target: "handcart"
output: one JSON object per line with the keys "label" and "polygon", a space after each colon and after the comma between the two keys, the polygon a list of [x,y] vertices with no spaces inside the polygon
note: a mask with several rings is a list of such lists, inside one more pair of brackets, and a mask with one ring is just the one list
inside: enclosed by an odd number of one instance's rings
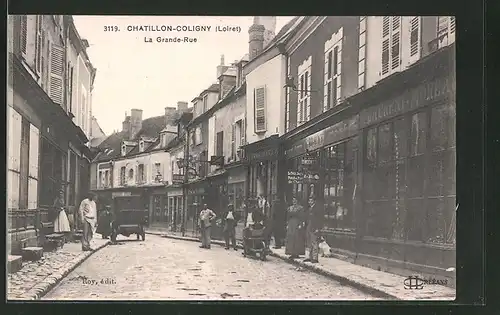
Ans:
{"label": "handcart", "polygon": [[266,260],[267,249],[265,239],[264,228],[255,228],[251,226],[244,229],[243,232],[243,256],[246,257],[250,255],[257,257],[258,256],[262,261]]}

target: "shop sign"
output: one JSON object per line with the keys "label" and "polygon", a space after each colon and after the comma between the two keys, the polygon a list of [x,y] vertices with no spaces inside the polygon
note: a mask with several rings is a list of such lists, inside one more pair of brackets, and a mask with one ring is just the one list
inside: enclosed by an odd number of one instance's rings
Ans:
{"label": "shop sign", "polygon": [[196,188],[188,189],[188,193],[189,195],[193,195],[204,194],[205,193],[205,189],[202,187],[198,187],[200,188]]}
{"label": "shop sign", "polygon": [[106,163],[101,163],[98,165],[98,169],[107,169],[111,168],[112,164],[111,162],[104,162]]}
{"label": "shop sign", "polygon": [[130,192],[112,192],[112,198],[119,197],[128,196],[132,196],[132,193]]}
{"label": "shop sign", "polygon": [[172,177],[172,183],[175,184],[182,184],[184,181],[184,175],[180,174],[173,174]]}
{"label": "shop sign", "polygon": [[294,144],[293,144],[291,148],[287,149],[285,153],[288,158],[303,154],[309,151],[313,151],[346,138],[350,137],[356,134],[358,130],[358,124],[359,116],[357,115],[349,119],[340,122],[300,140]]}
{"label": "shop sign", "polygon": [[319,178],[319,174],[313,173],[308,173],[292,171],[288,171],[288,183],[292,184],[307,183],[313,183],[318,181],[320,177]]}
{"label": "shop sign", "polygon": [[360,128],[362,129],[368,126],[396,116],[430,104],[430,103],[446,99],[452,90],[449,77],[439,78],[421,85],[390,100],[364,110],[360,113]]}
{"label": "shop sign", "polygon": [[304,165],[309,166],[315,164],[317,158],[313,156],[304,156],[301,160],[301,164]]}
{"label": "shop sign", "polygon": [[279,148],[274,147],[276,148],[269,148],[264,150],[260,150],[256,152],[249,153],[248,156],[248,160],[251,161],[264,161],[276,159],[278,157],[279,149]]}

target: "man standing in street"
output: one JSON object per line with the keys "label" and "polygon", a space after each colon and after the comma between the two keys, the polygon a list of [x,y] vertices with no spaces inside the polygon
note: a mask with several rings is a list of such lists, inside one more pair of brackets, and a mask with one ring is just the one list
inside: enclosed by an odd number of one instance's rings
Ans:
{"label": "man standing in street", "polygon": [[82,251],[91,251],[90,242],[92,239],[96,224],[97,220],[97,216],[96,201],[97,197],[94,193],[90,192],[87,198],[82,201],[79,208],[79,213],[82,220],[83,227],[82,246]]}
{"label": "man standing in street", "polygon": [[285,237],[285,229],[286,221],[284,207],[279,198],[278,197],[273,204],[273,233],[275,244],[274,248],[277,249],[281,248],[283,245],[283,240]]}
{"label": "man standing in street", "polygon": [[323,221],[323,214],[324,208],[316,200],[314,195],[309,198],[309,206],[307,228],[306,227],[309,249],[309,257],[303,261],[305,262],[318,263],[319,249],[319,241],[318,243],[319,232],[322,227]]}
{"label": "man standing in street", "polygon": [[234,250],[237,250],[236,241],[235,229],[238,221],[239,221],[239,219],[238,215],[234,212],[234,208],[233,204],[229,204],[228,206],[228,210],[224,213],[223,218],[223,226],[224,226],[223,230],[225,241],[225,249],[228,250],[230,245],[230,240],[232,246]]}
{"label": "man standing in street", "polygon": [[211,222],[216,216],[216,215],[212,210],[208,209],[208,208],[207,204],[204,204],[203,208],[200,213],[198,221],[198,225],[200,226],[201,234],[201,244],[200,248],[210,249],[211,241]]}

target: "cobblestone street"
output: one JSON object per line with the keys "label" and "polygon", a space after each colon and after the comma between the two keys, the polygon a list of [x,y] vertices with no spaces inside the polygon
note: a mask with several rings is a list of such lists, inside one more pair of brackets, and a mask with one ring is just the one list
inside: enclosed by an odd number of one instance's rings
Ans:
{"label": "cobblestone street", "polygon": [[149,234],[145,242],[135,241],[135,236],[116,245],[110,245],[96,253],[71,273],[57,286],[42,299],[47,300],[94,300],[99,299],[122,300],[171,299],[203,300],[208,299],[270,299],[274,300],[293,299],[362,300],[375,298],[317,274],[303,270],[272,257],[265,261],[243,257],[240,251],[226,251],[222,247],[214,245],[211,250],[199,249],[199,243],[163,238]]}

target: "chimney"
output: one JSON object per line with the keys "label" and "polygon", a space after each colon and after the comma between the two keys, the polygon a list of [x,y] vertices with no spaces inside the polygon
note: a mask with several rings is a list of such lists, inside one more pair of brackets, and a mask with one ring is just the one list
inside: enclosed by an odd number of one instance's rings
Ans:
{"label": "chimney", "polygon": [[177,110],[181,112],[186,112],[188,108],[188,102],[180,101],[178,102],[177,103]]}
{"label": "chimney", "polygon": [[236,85],[237,71],[237,67],[233,64],[229,69],[218,78],[220,87],[219,94],[219,99],[221,99]]}
{"label": "chimney", "polygon": [[258,18],[259,17],[254,17],[254,24],[250,27],[248,32],[249,34],[249,59],[251,60],[257,56],[263,50],[264,40],[264,36],[265,28],[263,25],[257,24],[255,24],[260,22]]}
{"label": "chimney", "polygon": [[165,125],[167,126],[170,124],[172,124],[174,119],[175,119],[175,115],[177,111],[176,107],[165,107]]}
{"label": "chimney", "polygon": [[144,112],[140,109],[132,109],[131,112],[130,120],[130,124],[129,139],[132,140],[138,133],[141,130],[142,126],[142,112]]}
{"label": "chimney", "polygon": [[229,67],[230,66],[225,66],[224,55],[221,55],[220,63],[221,64],[217,66],[217,80]]}
{"label": "chimney", "polygon": [[127,132],[127,134],[130,130],[130,116],[127,115],[127,112],[125,112],[125,118],[123,122],[122,123],[122,130],[123,132]]}

